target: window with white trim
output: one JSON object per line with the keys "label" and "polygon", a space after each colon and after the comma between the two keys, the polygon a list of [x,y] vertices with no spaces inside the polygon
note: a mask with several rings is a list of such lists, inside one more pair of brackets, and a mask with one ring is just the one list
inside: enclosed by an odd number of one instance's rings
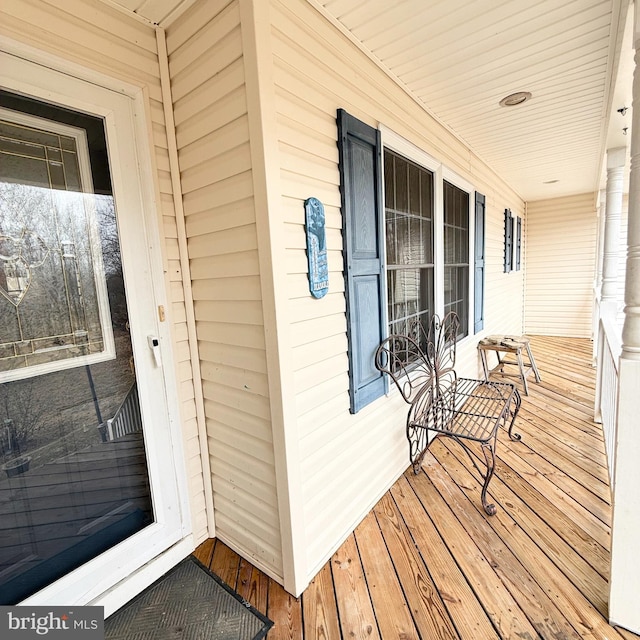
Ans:
{"label": "window with white trim", "polygon": [[460,338],[468,335],[470,297],[469,286],[469,275],[470,194],[445,180],[443,184],[444,244],[444,315],[450,312],[456,312],[460,322]]}
{"label": "window with white trim", "polygon": [[[416,153],[418,161],[410,158],[411,146],[407,144],[407,155],[393,147],[384,147],[384,182],[388,333],[419,336],[418,324],[426,329],[433,313],[443,316],[451,311],[456,312],[460,320],[460,339],[470,334],[470,317],[474,319],[473,275],[471,271],[471,240],[473,232],[471,191],[453,183],[455,178],[443,179],[443,167],[424,154]],[[421,158],[432,166],[427,167],[420,163]],[[447,178],[453,175],[446,171]]]}
{"label": "window with white trim", "polygon": [[426,328],[434,311],[434,210],[433,173],[387,149],[384,153],[385,219],[387,285],[387,305],[389,334],[414,335],[418,323]]}

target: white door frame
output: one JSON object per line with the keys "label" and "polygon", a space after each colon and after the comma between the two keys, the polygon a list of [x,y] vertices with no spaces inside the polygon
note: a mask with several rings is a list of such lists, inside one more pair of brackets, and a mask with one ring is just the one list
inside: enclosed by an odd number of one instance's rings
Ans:
{"label": "white door frame", "polygon": [[[158,225],[156,192],[151,157],[151,135],[143,89],[103,75],[4,37],[0,37],[0,87],[104,118],[110,158],[113,189],[119,214],[118,221],[127,288],[132,291],[148,291],[153,300],[142,306],[129,294],[131,338],[137,365],[145,370],[138,380],[142,413],[154,427],[153,437],[145,439],[156,522],[26,600],[23,604],[100,604],[108,615],[153,581],[193,549],[187,478],[171,340],[170,323],[159,319],[158,305],[168,308]],[[149,334],[159,338],[164,367],[157,369],[147,343]]]}

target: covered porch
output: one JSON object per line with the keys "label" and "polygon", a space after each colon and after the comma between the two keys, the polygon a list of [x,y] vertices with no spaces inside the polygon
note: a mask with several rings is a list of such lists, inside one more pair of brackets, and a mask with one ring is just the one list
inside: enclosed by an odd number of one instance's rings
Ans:
{"label": "covered porch", "polygon": [[463,451],[447,439],[434,441],[419,476],[407,470],[327,563],[300,598],[296,599],[221,542],[209,539],[196,550],[197,557],[276,623],[269,635],[270,639],[335,638],[583,638],[628,640],[637,636],[607,623],[611,504],[603,430],[593,419],[596,376],[592,363],[592,341],[585,339],[532,337],[532,347],[543,379],[540,384],[530,383],[530,396],[525,396],[515,429],[522,434],[522,442],[512,442],[501,432],[496,473],[489,490],[499,509],[495,517],[486,517],[479,500],[480,486],[477,475]]}

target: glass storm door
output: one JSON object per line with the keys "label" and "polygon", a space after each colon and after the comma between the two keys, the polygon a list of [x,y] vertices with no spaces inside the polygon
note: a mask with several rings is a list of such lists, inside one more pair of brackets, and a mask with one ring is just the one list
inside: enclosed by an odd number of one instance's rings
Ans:
{"label": "glass storm door", "polygon": [[[0,605],[39,601],[67,603],[90,600],[87,582],[95,581],[98,570],[104,590],[125,577],[179,537],[175,480],[153,482],[153,465],[163,456],[161,443],[166,441],[168,413],[156,410],[154,417],[145,406],[166,403],[158,336],[145,318],[153,317],[156,307],[150,285],[136,271],[150,271],[129,261],[133,250],[144,246],[144,229],[139,225],[126,251],[121,243],[121,221],[128,211],[117,197],[110,169],[119,159],[110,151],[105,119],[2,90],[0,99]],[[146,305],[152,309],[135,316],[131,300],[137,308]],[[149,439],[158,453],[150,458]]]}

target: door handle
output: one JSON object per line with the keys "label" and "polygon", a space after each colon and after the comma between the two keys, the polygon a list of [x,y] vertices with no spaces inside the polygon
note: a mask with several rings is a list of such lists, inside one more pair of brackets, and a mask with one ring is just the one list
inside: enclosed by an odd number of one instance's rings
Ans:
{"label": "door handle", "polygon": [[162,361],[159,340],[156,336],[149,335],[147,338],[148,345],[152,352],[156,367],[162,367]]}

